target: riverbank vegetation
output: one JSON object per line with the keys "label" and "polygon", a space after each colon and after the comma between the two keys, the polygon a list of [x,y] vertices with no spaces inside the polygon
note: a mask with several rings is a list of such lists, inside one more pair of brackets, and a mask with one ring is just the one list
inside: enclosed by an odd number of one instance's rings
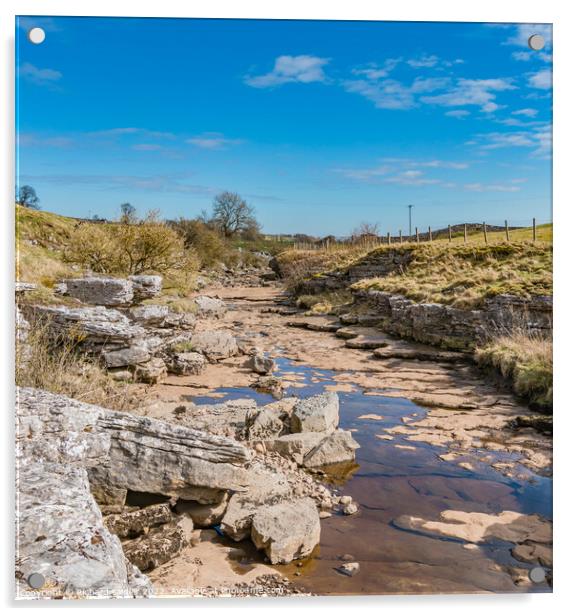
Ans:
{"label": "riverbank vegetation", "polygon": [[500,374],[511,381],[515,393],[528,399],[531,403],[543,408],[552,410],[553,384],[553,363],[552,340],[534,335],[530,335],[522,332],[518,332],[513,334],[497,338],[482,348],[477,349],[475,356],[480,365],[494,368],[498,370]]}

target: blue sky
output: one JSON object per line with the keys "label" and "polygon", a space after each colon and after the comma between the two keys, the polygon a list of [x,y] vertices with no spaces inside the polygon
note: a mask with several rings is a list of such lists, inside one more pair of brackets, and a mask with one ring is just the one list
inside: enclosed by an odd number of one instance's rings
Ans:
{"label": "blue sky", "polygon": [[[413,224],[422,228],[469,222],[528,224],[534,215],[540,222],[551,220],[551,26],[433,23],[20,17],[17,23],[17,182],[35,186],[43,209],[68,215],[118,217],[120,203],[129,201],[142,212],[158,208],[166,218],[193,217],[210,208],[214,195],[224,189],[239,192],[254,207],[266,233],[347,234],[361,221],[379,223],[382,232],[408,229],[407,204],[413,204]],[[37,24],[46,30],[46,40],[39,46],[28,42],[27,31]],[[530,51],[526,41],[532,33],[541,33],[547,42],[543,51]]]}

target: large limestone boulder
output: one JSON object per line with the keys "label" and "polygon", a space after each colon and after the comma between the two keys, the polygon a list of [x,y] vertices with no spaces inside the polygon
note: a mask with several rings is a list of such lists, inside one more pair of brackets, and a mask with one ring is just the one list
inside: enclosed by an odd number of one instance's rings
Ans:
{"label": "large limestone boulder", "polygon": [[191,334],[188,338],[188,345],[190,349],[204,354],[210,362],[215,362],[238,354],[238,348],[235,337],[225,331],[205,331]]}
{"label": "large limestone boulder", "polygon": [[141,305],[132,307],[128,311],[128,316],[139,325],[150,327],[162,327],[169,316],[169,310],[168,306],[162,305]]}
{"label": "large limestone boulder", "polygon": [[[251,409],[246,415],[246,438],[249,440],[265,440],[272,439],[281,435],[286,429],[286,425],[288,417],[287,409],[294,405],[294,400],[287,399],[262,407]],[[289,404],[281,404],[287,402]]]}
{"label": "large limestone boulder", "polygon": [[62,306],[34,306],[31,312],[32,319],[40,319],[46,322],[50,330],[54,335],[63,334],[76,334],[81,338],[82,346],[88,349],[100,350],[105,344],[108,349],[129,347],[136,340],[143,338],[146,331],[140,326],[131,324],[128,318],[117,310],[99,306],[73,308]]}
{"label": "large limestone boulder", "polygon": [[134,297],[133,285],[131,281],[124,279],[97,277],[85,277],[87,278],[68,279],[62,280],[59,289],[61,293],[69,296],[88,304],[104,306],[122,306],[129,305],[132,301]]}
{"label": "large limestone boulder", "polygon": [[264,445],[267,451],[273,451],[301,466],[304,464],[305,458],[327,438],[327,434],[322,432],[301,432],[303,433],[287,434],[274,439],[265,441]]}
{"label": "large limestone boulder", "polygon": [[170,372],[177,375],[199,375],[206,369],[207,361],[203,354],[196,352],[171,352],[167,358],[167,367]]}
{"label": "large limestone boulder", "polygon": [[160,294],[162,290],[162,284],[163,280],[161,276],[153,275],[135,275],[129,276],[128,280],[132,283],[134,297],[135,301],[140,301],[152,298]]}
{"label": "large limestone boulder", "polygon": [[168,503],[160,503],[144,508],[117,514],[108,515],[105,519],[106,527],[114,534],[121,538],[133,538],[146,532],[150,528],[171,522],[174,519],[174,515],[171,511]]}
{"label": "large limestone boulder", "polygon": [[151,529],[147,534],[124,542],[123,547],[126,558],[141,571],[148,571],[157,567],[167,562],[180,553],[186,544],[186,538],[184,530],[178,524],[169,524],[163,526]]}
{"label": "large limestone boulder", "polygon": [[322,394],[304,399],[298,402],[294,408],[291,419],[291,428],[292,432],[330,432],[337,428],[339,421],[339,399],[337,394],[333,392],[327,392]]}
{"label": "large limestone boulder", "polygon": [[137,343],[131,346],[121,349],[104,352],[102,356],[106,367],[109,368],[116,368],[128,366],[133,366],[142,363],[147,362],[151,357],[150,351],[146,345]]}
{"label": "large limestone boulder", "polygon": [[19,463],[17,476],[18,518],[16,558],[17,597],[33,596],[25,581],[33,572],[43,575],[47,583],[43,591],[56,598],[108,597],[127,598],[152,594],[151,584],[126,559],[119,539],[106,528],[99,509],[90,492],[86,470],[78,466],[46,462],[35,462],[30,458]]}
{"label": "large limestone boulder", "polygon": [[251,538],[256,547],[265,551],[272,564],[284,564],[298,558],[303,558],[309,555],[320,541],[320,524],[318,512],[313,500],[309,498],[303,498],[292,502],[284,502],[259,509],[252,519]]}
{"label": "large limestone boulder", "polygon": [[267,357],[261,352],[257,352],[252,355],[248,361],[248,367],[254,372],[261,375],[267,375],[272,373],[276,369],[276,365],[275,361],[271,358]]}
{"label": "large limestone boulder", "polygon": [[240,541],[249,537],[253,518],[257,511],[264,506],[276,504],[290,498],[293,493],[292,487],[284,475],[273,472],[254,464],[249,480],[249,484],[244,491],[233,494],[221,523],[221,528],[224,533],[235,541]]}
{"label": "large limestone boulder", "polygon": [[320,442],[317,446],[307,453],[303,460],[303,466],[307,468],[315,468],[338,463],[351,461],[355,459],[355,450],[361,446],[355,441],[350,432],[338,429]]}
{"label": "large limestone boulder", "polygon": [[220,318],[224,316],[227,311],[225,303],[220,299],[207,296],[198,296],[193,299],[196,308],[195,315],[199,318]]}

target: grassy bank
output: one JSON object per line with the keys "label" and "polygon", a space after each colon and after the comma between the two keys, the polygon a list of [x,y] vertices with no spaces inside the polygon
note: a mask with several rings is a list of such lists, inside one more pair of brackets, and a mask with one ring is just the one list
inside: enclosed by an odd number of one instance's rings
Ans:
{"label": "grassy bank", "polygon": [[552,341],[535,336],[531,336],[521,333],[511,335],[498,338],[486,346],[477,350],[475,355],[479,365],[495,368],[503,376],[511,381],[515,393],[528,399],[531,403],[548,410],[552,409],[553,383],[553,364]]}
{"label": "grassy bank", "polygon": [[[487,298],[502,294],[510,294],[522,297],[552,294],[552,245],[516,242],[491,245],[465,245],[448,247],[434,243],[408,248],[413,256],[402,272],[382,278],[372,278],[359,281],[354,287],[360,289],[374,289],[405,296],[415,301],[447,304],[462,308],[477,308]],[[388,248],[380,248],[375,251],[391,250]]]}

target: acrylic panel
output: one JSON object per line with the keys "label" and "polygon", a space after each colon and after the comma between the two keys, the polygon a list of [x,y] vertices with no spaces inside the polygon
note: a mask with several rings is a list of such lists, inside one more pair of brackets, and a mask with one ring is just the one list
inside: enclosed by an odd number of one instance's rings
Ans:
{"label": "acrylic panel", "polygon": [[16,20],[17,443],[16,596],[23,599],[58,598],[514,593],[546,593],[552,590],[552,142],[552,24],[43,17],[23,16]]}

